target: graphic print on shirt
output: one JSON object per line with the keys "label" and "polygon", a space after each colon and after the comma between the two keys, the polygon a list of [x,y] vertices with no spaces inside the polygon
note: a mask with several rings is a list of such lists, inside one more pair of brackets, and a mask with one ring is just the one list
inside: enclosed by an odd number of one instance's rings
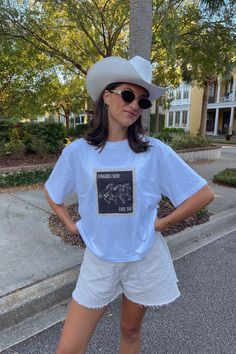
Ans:
{"label": "graphic print on shirt", "polygon": [[96,179],[98,202],[98,214],[112,214],[116,213],[120,214],[133,213],[133,171],[96,171]]}

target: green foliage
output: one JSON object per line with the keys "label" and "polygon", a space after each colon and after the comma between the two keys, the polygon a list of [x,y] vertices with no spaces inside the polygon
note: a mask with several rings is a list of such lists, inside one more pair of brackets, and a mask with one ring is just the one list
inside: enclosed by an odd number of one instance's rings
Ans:
{"label": "green foliage", "polygon": [[213,177],[213,182],[216,183],[226,185],[232,187],[236,187],[236,168],[228,168],[220,172]]}
{"label": "green foliage", "polygon": [[85,133],[88,127],[88,124],[80,124],[82,125],[77,125],[76,128],[76,132],[78,135],[79,136],[83,136]]}
{"label": "green foliage", "polygon": [[170,146],[175,150],[186,149],[191,148],[202,147],[206,147],[212,144],[209,138],[207,138],[200,136],[196,136],[188,134],[174,134],[172,137],[172,141],[170,142]]}
{"label": "green foliage", "polygon": [[9,140],[9,141],[4,144],[4,154],[6,155],[21,156],[23,155],[25,151],[25,147],[24,143],[20,140],[20,137],[19,132],[17,128],[13,128],[10,133]]}
{"label": "green foliage", "polygon": [[45,182],[48,178],[52,170],[51,168],[47,168],[47,169],[36,170],[32,171],[25,171],[21,172],[7,173],[0,175],[0,188],[6,188],[16,186],[25,185],[29,185],[42,182]]}
{"label": "green foliage", "polygon": [[14,128],[15,124],[13,121],[0,119],[0,142],[4,141],[5,142],[10,140],[11,129],[12,130]]}
{"label": "green foliage", "polygon": [[5,143],[4,148],[4,155],[22,156],[24,155],[25,149],[24,143],[20,140],[15,140],[17,141],[11,140],[9,142]]}
{"label": "green foliage", "polygon": [[203,208],[196,213],[196,217],[199,219],[201,219],[207,216],[209,212],[208,208],[206,207]]}
{"label": "green foliage", "polygon": [[[111,55],[117,55],[128,58],[129,36],[130,1],[124,0],[99,0],[33,1],[0,1],[0,116],[19,119],[24,118],[32,119],[46,112],[59,114],[62,110],[68,122],[70,112],[82,111],[88,98],[84,88],[84,78],[91,65],[98,60]],[[154,80],[156,84],[177,86],[183,77],[188,81],[192,81],[200,86],[204,86],[215,78],[218,73],[224,72],[231,62],[235,49],[235,1],[216,1],[217,6],[212,6],[213,1],[167,1],[153,0],[152,50],[151,57],[153,63]],[[206,11],[206,7],[202,6],[202,2],[211,4],[212,11]]]}
{"label": "green foliage", "polygon": [[44,122],[38,123],[34,122],[26,123],[15,123],[15,124],[10,121],[0,121],[1,125],[0,123],[0,136],[2,136],[2,142],[4,142],[4,147],[0,148],[2,154],[22,154],[26,150],[30,153],[42,154],[51,153],[56,153],[61,152],[64,147],[65,129],[63,125],[55,122]]}
{"label": "green foliage", "polygon": [[29,142],[28,143],[28,151],[32,152],[38,155],[45,155],[50,152],[50,144],[45,141],[45,139],[36,136],[32,136]]}
{"label": "green foliage", "polygon": [[68,137],[76,137],[78,135],[75,128],[71,127],[67,128],[65,130],[65,135]]}
{"label": "green foliage", "polygon": [[154,135],[154,138],[155,137],[169,145],[175,150],[186,149],[191,148],[202,147],[206,147],[212,144],[211,139],[200,136],[190,135],[192,134],[187,133],[181,128],[177,129],[173,128],[165,128],[158,134]]}
{"label": "green foliage", "polygon": [[65,130],[63,125],[59,123],[52,122],[33,123],[24,123],[24,130],[27,135],[27,143],[26,147],[29,152],[35,152],[35,142],[34,147],[32,150],[32,137],[36,138],[42,142],[45,142],[48,152],[53,153],[61,152],[64,146]]}
{"label": "green foliage", "polygon": [[161,132],[156,135],[153,135],[157,138],[165,142],[166,143],[171,144],[172,141],[175,135],[181,135],[185,134],[185,130],[182,128],[163,128]]}
{"label": "green foliage", "polygon": [[170,127],[172,128],[165,127],[167,128],[163,128],[162,131],[164,133],[168,132],[167,133],[181,134],[185,134],[185,130],[182,128],[178,128]]}

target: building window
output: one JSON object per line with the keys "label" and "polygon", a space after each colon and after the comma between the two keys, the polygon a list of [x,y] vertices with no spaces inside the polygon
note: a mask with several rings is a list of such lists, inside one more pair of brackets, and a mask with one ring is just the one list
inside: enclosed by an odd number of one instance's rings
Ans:
{"label": "building window", "polygon": [[175,94],[174,89],[171,89],[168,91],[169,95],[170,100],[171,99],[175,99]]}
{"label": "building window", "polygon": [[216,91],[216,86],[214,82],[210,84],[209,91],[209,97],[215,97]]}
{"label": "building window", "polygon": [[180,112],[178,112],[180,111],[176,112],[175,119],[175,127],[179,127],[180,125]]}
{"label": "building window", "polygon": [[227,96],[231,93],[233,92],[233,80],[231,77],[231,80],[227,81],[225,87],[225,96]]}
{"label": "building window", "polygon": [[176,99],[181,99],[181,90],[180,85],[177,89],[176,87]]}
{"label": "building window", "polygon": [[182,114],[182,127],[186,127],[187,125],[187,116],[188,112],[187,111],[183,111]]}
{"label": "building window", "polygon": [[169,127],[173,126],[173,112],[169,112],[168,125]]}
{"label": "building window", "polygon": [[184,99],[188,99],[189,97],[189,84],[188,83],[184,83],[183,86],[183,97]]}

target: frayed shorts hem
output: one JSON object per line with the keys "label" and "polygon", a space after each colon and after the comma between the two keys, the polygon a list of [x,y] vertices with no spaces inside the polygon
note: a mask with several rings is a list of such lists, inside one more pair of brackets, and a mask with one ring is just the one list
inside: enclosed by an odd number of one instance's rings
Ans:
{"label": "frayed shorts hem", "polygon": [[151,303],[143,302],[139,302],[136,300],[131,299],[129,295],[128,297],[124,292],[124,296],[125,295],[127,299],[140,306],[140,307],[144,307],[159,308],[163,306],[169,305],[169,304],[173,303],[176,299],[180,297],[181,294],[179,293],[178,295],[171,299],[165,302]]}
{"label": "frayed shorts hem", "polygon": [[117,295],[107,302],[101,305],[100,304],[96,306],[97,305],[91,305],[83,303],[83,301],[80,301],[74,297],[72,293],[72,298],[76,303],[89,309],[101,310],[102,309],[105,307],[106,307],[119,297],[120,295],[124,295],[127,299],[141,307],[147,307],[159,309],[160,308],[163,306],[166,306],[172,303],[178,298],[179,298],[181,294],[179,293],[178,295],[171,299],[166,302],[152,303],[143,302],[139,302],[136,300],[134,300],[124,292],[122,293],[118,293]]}
{"label": "frayed shorts hem", "polygon": [[117,297],[121,295],[122,294],[121,292],[119,293],[114,297],[110,300],[105,303],[100,305],[100,304],[96,306],[96,305],[85,304],[83,301],[81,301],[74,296],[72,292],[72,298],[76,303],[89,309],[93,309],[100,310],[107,306],[114,301]]}

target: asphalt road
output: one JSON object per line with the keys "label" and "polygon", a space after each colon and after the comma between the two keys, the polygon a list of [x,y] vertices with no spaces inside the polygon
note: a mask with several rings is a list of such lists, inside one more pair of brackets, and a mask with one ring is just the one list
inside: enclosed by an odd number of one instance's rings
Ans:
{"label": "asphalt road", "polygon": [[[236,354],[236,348],[236,268],[236,231],[176,261],[175,266],[182,296],[172,304],[163,307],[159,310],[148,309],[143,326],[143,333],[142,354]],[[86,354],[117,354],[119,337],[119,306],[120,302],[118,298],[109,308],[106,314],[99,324],[88,349]],[[61,323],[3,352],[5,354],[54,354],[62,326]]]}

